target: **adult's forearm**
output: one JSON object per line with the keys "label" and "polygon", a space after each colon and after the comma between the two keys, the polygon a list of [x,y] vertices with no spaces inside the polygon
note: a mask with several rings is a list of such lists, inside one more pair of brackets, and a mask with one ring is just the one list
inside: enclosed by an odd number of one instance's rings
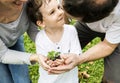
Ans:
{"label": "adult's forearm", "polygon": [[0,57],[0,62],[7,64],[31,64],[30,61],[30,55],[32,54],[28,53],[22,52],[11,50],[8,49],[5,54]]}
{"label": "adult's forearm", "polygon": [[105,42],[101,42],[91,48],[89,49],[80,56],[80,63],[86,62],[99,59],[107,56],[111,54],[117,46],[117,44],[113,45],[115,44],[110,44]]}

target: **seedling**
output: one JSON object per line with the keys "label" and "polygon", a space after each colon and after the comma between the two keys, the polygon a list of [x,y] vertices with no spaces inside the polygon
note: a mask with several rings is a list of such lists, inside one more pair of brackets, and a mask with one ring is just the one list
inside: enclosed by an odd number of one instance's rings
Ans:
{"label": "seedling", "polygon": [[53,60],[53,61],[57,59],[60,59],[60,52],[52,51],[48,52],[48,56],[47,54],[48,59]]}
{"label": "seedling", "polygon": [[46,62],[50,67],[55,67],[65,65],[65,63],[64,58],[63,60],[60,56],[60,52],[53,51],[49,51],[51,52],[48,52],[47,58],[48,58]]}

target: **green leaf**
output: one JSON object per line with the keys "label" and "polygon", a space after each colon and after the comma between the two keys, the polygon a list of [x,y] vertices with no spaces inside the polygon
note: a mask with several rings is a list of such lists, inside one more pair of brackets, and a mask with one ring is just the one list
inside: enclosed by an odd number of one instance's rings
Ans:
{"label": "green leaf", "polygon": [[60,52],[58,52],[51,50],[53,51],[48,52],[48,56],[47,54],[48,59],[53,60],[57,59],[55,58],[59,56]]}

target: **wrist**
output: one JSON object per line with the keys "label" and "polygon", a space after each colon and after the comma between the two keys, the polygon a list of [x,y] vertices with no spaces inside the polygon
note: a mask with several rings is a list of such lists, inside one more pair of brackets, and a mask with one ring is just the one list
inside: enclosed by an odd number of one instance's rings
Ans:
{"label": "wrist", "polygon": [[85,62],[86,62],[86,57],[85,56],[81,54],[78,59],[79,59],[79,64],[81,64]]}
{"label": "wrist", "polygon": [[38,55],[36,54],[32,54],[30,57],[30,61],[31,63],[38,62]]}

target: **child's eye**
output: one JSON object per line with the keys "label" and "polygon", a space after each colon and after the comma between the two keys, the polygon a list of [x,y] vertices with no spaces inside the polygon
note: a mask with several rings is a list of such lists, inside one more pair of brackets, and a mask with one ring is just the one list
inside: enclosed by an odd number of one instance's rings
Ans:
{"label": "child's eye", "polygon": [[54,10],[50,12],[50,15],[52,15],[55,11]]}
{"label": "child's eye", "polygon": [[59,4],[58,9],[62,9],[62,8]]}

